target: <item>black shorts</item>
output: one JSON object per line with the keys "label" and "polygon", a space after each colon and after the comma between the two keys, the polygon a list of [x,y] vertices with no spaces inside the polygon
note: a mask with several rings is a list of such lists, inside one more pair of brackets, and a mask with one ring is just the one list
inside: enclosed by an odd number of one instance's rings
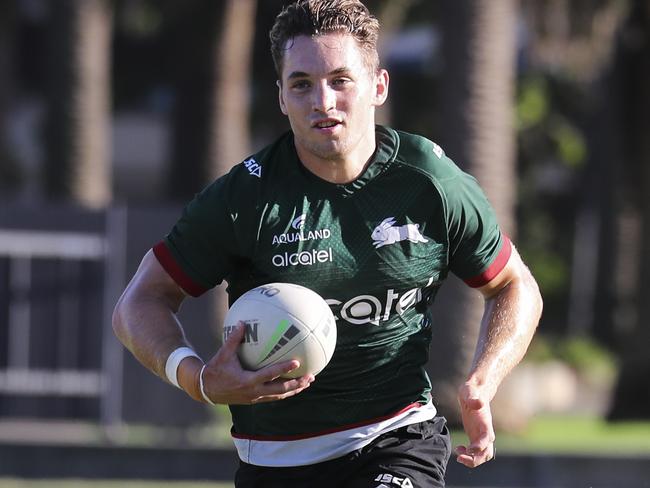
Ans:
{"label": "black shorts", "polygon": [[431,420],[399,428],[380,436],[370,444],[339,458],[311,465],[292,467],[263,467],[241,462],[235,478],[235,487],[240,488],[410,488],[433,488],[445,486],[444,478],[446,469],[451,453],[451,441],[444,417],[437,417]]}

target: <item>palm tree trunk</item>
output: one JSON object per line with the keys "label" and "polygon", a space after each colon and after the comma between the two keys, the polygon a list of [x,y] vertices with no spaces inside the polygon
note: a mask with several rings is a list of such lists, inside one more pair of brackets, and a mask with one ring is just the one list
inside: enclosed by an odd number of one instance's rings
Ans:
{"label": "palm tree trunk", "polygon": [[164,18],[168,20],[170,64],[173,68],[171,76],[174,87],[174,102],[172,116],[171,158],[167,178],[167,192],[169,197],[183,202],[192,197],[207,182],[208,150],[210,137],[209,120],[212,111],[211,98],[214,89],[213,68],[215,61],[215,43],[220,31],[223,17],[223,2],[216,2],[209,0],[187,0],[183,2],[168,2]]}
{"label": "palm tree trunk", "polygon": [[[388,0],[383,0],[377,7],[377,17],[381,26],[381,34],[378,48],[381,60],[385,47],[399,31],[402,27],[411,8],[416,0],[402,0],[399,2]],[[392,125],[392,98],[389,96],[385,102],[376,113],[376,123],[382,125]],[[374,5],[368,5],[371,10]]]}
{"label": "palm tree trunk", "polygon": [[225,173],[235,164],[243,160],[250,150],[250,94],[252,83],[251,63],[255,30],[256,0],[227,0],[223,16],[223,28],[216,44],[217,53],[215,67],[214,100],[212,112],[210,116],[210,142],[208,170],[208,179],[213,179]]}
{"label": "palm tree trunk", "polygon": [[47,157],[45,171],[45,188],[48,195],[56,198],[72,200],[86,206],[97,208],[107,205],[112,198],[110,164],[110,135],[109,131],[110,95],[109,81],[111,26],[111,13],[109,0],[64,0],[52,8],[52,32],[49,95],[49,107],[46,134]]}
{"label": "palm tree trunk", "polygon": [[[647,352],[650,336],[650,255],[647,251],[650,247],[650,151],[650,117],[647,110],[650,105],[650,4],[646,1],[636,0],[630,13],[629,23],[626,27],[627,36],[623,35],[623,39],[635,38],[636,42],[624,42],[626,69],[625,69],[623,114],[625,131],[625,147],[628,152],[622,156],[627,163],[628,178],[626,182],[628,186],[621,189],[621,198],[628,201],[630,193],[637,196],[633,202],[637,210],[640,238],[637,246],[636,263],[632,262],[630,271],[635,272],[636,283],[626,276],[626,282],[635,284],[634,310],[626,324],[622,322],[620,316],[626,304],[621,300],[621,292],[617,289],[619,296],[617,325],[621,337],[622,365],[609,416],[612,420],[629,419],[646,419],[650,417],[650,389],[647,384],[650,373],[650,359]],[[630,258],[619,251],[619,267]]]}
{"label": "palm tree trunk", "polygon": [[[465,170],[476,177],[493,205],[503,230],[512,237],[515,232],[514,210],[516,182],[514,151],[514,135],[512,126],[514,91],[516,0],[501,0],[494,2],[475,0],[444,0],[441,4],[443,40],[442,53],[445,69],[441,90],[443,131],[440,140],[447,154]],[[451,283],[445,285],[434,308],[435,326],[429,369],[434,387],[433,393],[442,413],[454,424],[459,421],[456,397],[457,388],[463,381],[470,367],[483,311],[483,301],[477,292],[468,288],[457,279],[451,278]]]}
{"label": "palm tree trunk", "polygon": [[173,40],[172,55],[176,68],[173,74],[176,94],[173,121],[172,159],[168,179],[169,195],[182,200],[189,198],[201,188],[244,158],[250,150],[250,111],[251,67],[256,9],[256,0],[229,0],[221,3],[208,0],[193,0],[180,4],[172,4],[173,10],[167,16],[172,19],[170,26]]}
{"label": "palm tree trunk", "polygon": [[21,175],[17,163],[12,154],[7,139],[7,116],[11,99],[12,81],[12,58],[16,6],[14,1],[6,1],[0,8],[0,194],[5,194],[15,191],[21,180]]}

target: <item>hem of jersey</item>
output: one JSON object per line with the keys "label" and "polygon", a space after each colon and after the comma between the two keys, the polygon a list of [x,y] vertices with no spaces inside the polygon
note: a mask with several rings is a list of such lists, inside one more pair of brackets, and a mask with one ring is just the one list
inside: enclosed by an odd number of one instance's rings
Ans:
{"label": "hem of jersey", "polygon": [[361,448],[369,444],[382,434],[404,426],[432,419],[437,413],[435,406],[430,400],[427,404],[414,404],[402,410],[397,414],[373,423],[306,438],[291,440],[263,440],[233,436],[233,440],[239,456],[242,461],[254,465],[270,467],[287,467],[309,465],[325,461],[339,457]]}
{"label": "hem of jersey", "polygon": [[512,245],[510,240],[506,235],[502,235],[503,241],[500,251],[488,268],[480,274],[474,277],[463,280],[467,285],[473,288],[477,288],[487,284],[498,275],[501,270],[505,267],[512,253]]}
{"label": "hem of jersey", "polygon": [[208,289],[197,283],[184,272],[169,249],[164,241],[161,241],[153,247],[153,253],[161,265],[174,281],[186,292],[193,297],[197,297],[204,293]]}
{"label": "hem of jersey", "polygon": [[342,431],[346,431],[374,424],[397,417],[414,408],[419,408],[426,404],[417,402],[413,402],[400,410],[384,416],[370,419],[364,421],[351,424],[347,424],[339,427],[310,433],[282,436],[260,436],[241,434],[231,432],[231,437],[240,439],[266,441],[291,441],[312,438],[320,437]]}

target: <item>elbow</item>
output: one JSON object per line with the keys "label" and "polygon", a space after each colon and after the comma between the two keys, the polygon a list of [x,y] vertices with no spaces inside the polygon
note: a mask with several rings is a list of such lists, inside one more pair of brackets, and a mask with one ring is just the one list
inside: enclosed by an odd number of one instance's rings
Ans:
{"label": "elbow", "polygon": [[541,294],[537,293],[534,304],[533,323],[533,334],[537,329],[542,316],[543,308],[543,300]]}
{"label": "elbow", "polygon": [[527,281],[530,297],[531,297],[530,302],[532,306],[533,315],[535,319],[535,326],[536,328],[541,318],[543,310],[543,298],[541,292],[537,283],[533,276],[529,272]]}
{"label": "elbow", "polygon": [[125,310],[124,310],[126,306],[124,294],[118,300],[113,310],[111,323],[114,335],[118,338],[119,341],[126,345],[127,338],[128,334],[127,335],[126,321],[124,320]]}
{"label": "elbow", "polygon": [[530,278],[532,282],[534,297],[535,295],[535,301],[540,317],[543,309],[543,298],[541,292],[541,291],[537,282],[531,274]]}

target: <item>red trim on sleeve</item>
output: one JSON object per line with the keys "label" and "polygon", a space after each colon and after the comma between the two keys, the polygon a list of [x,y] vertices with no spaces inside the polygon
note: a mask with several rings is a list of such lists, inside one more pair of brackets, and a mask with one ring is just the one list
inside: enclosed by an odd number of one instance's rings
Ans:
{"label": "red trim on sleeve", "polygon": [[507,236],[503,235],[503,242],[502,247],[497,256],[487,269],[482,273],[474,277],[464,280],[467,285],[473,288],[477,288],[485,285],[491,281],[506,265],[512,253],[512,245],[510,240]]}
{"label": "red trim on sleeve", "polygon": [[208,289],[203,286],[198,284],[184,272],[184,271],[178,264],[176,260],[169,250],[163,240],[153,247],[154,254],[162,266],[177,284],[186,292],[193,297],[197,297],[204,293]]}

